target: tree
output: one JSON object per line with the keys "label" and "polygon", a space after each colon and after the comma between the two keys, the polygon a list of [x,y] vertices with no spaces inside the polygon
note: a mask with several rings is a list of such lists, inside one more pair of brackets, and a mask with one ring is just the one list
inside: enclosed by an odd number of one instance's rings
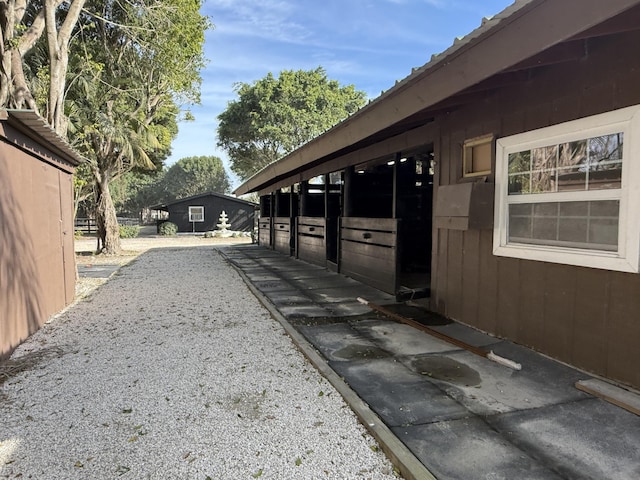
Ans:
{"label": "tree", "polygon": [[230,182],[221,159],[214,156],[197,156],[195,157],[188,157],[181,159],[170,167],[167,171],[162,182],[165,195],[165,201],[172,201],[179,198],[187,197],[209,192],[228,193],[230,189]]}
{"label": "tree", "polygon": [[200,80],[199,72],[204,65],[204,32],[209,26],[208,19],[200,15],[201,0],[128,0],[124,2],[113,0],[0,0],[0,107],[29,108],[42,112],[51,126],[63,137],[67,132],[71,144],[88,159],[88,177],[75,185],[80,196],[94,193],[100,247],[106,254],[120,251],[119,231],[109,187],[111,181],[134,168],[157,168],[170,153],[170,145],[177,132],[177,121],[182,105],[199,102]]}
{"label": "tree", "polygon": [[169,154],[171,142],[177,133],[177,120],[182,103],[198,103],[201,79],[199,73],[204,64],[203,48],[204,32],[208,26],[208,20],[199,14],[200,0],[159,0],[143,2],[102,2],[95,0],[93,14],[87,16],[78,33],[82,46],[71,60],[83,67],[69,90],[70,137],[74,146],[87,157],[95,196],[96,220],[99,237],[98,249],[108,254],[117,254],[120,249],[119,230],[110,188],[111,181],[136,168],[151,169],[160,167]]}
{"label": "tree", "polygon": [[18,0],[0,0],[0,106],[19,109],[27,108],[39,111],[39,106],[31,91],[24,67],[25,58],[39,42],[45,32],[48,55],[46,60],[48,84],[46,106],[46,119],[53,129],[64,136],[66,132],[66,124],[63,108],[70,44],[73,32],[87,0],[67,0],[63,5],[63,0],[44,0],[40,1]]}
{"label": "tree", "polygon": [[337,81],[328,79],[325,71],[321,66],[314,70],[306,71],[284,70],[276,79],[270,72],[266,77],[251,84],[241,83],[236,85],[238,99],[230,102],[224,112],[219,115],[218,145],[229,153],[232,170],[243,179],[247,179],[257,172],[330,128],[363,106],[367,96],[352,85],[341,87]]}
{"label": "tree", "polygon": [[163,187],[163,180],[166,173],[166,169],[156,169],[151,171],[147,170],[135,170],[125,173],[114,181],[112,191],[114,199],[114,205],[119,215],[131,217],[137,217],[144,221],[143,214],[147,208],[165,201],[165,195]]}

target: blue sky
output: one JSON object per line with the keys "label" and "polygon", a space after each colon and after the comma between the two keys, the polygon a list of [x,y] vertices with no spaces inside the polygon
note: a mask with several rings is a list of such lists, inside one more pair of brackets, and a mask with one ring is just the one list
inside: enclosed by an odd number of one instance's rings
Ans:
{"label": "blue sky", "polygon": [[167,160],[168,165],[187,156],[214,155],[222,158],[235,186],[241,183],[231,174],[225,152],[216,146],[217,116],[225,110],[228,102],[237,98],[233,87],[236,82],[252,83],[270,72],[276,75],[283,70],[310,70],[322,65],[329,77],[344,85],[352,84],[373,98],[410,74],[411,69],[426,64],[433,53],[438,53],[449,47],[456,36],[463,36],[479,26],[483,17],[495,15],[511,4],[514,0],[204,0],[202,14],[209,16],[215,27],[206,34],[205,49],[208,65],[202,73],[202,105],[191,108],[196,121],[180,123],[178,136],[172,145],[172,156]]}

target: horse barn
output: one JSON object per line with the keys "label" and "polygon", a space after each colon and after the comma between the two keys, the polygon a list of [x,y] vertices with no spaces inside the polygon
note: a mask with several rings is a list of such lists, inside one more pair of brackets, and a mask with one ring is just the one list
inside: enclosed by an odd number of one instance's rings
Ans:
{"label": "horse barn", "polygon": [[41,327],[43,323],[74,300],[76,275],[74,247],[73,198],[72,172],[84,160],[35,113],[29,110],[0,110],[0,358],[8,357],[18,344]]}
{"label": "horse barn", "polygon": [[399,297],[426,296],[431,310],[462,323],[531,348],[566,363],[626,385],[640,389],[640,274],[640,143],[640,0],[520,0],[476,29],[338,125],[256,174],[237,189],[236,194],[260,192],[259,242],[266,247],[339,272]]}

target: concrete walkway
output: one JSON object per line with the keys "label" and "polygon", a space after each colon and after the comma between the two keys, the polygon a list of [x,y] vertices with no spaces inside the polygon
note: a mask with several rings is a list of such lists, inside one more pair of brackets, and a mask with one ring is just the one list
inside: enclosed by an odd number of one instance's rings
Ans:
{"label": "concrete walkway", "polygon": [[[516,371],[489,361],[410,327],[390,321],[357,302],[355,297],[363,297],[372,302],[399,308],[390,296],[340,275],[257,246],[240,246],[222,249],[224,254],[291,325],[322,354],[323,359],[379,417],[400,442],[438,479],[560,479],[637,480],[640,476],[640,417],[575,388],[575,383],[590,376],[517,345],[497,339],[439,317],[422,313],[421,321],[435,329],[473,345],[493,350],[498,354],[522,364],[522,371]],[[407,476],[428,478],[423,471],[413,476],[409,465]],[[381,441],[392,444],[395,439],[383,436]],[[421,316],[418,311],[408,312],[404,315]]]}

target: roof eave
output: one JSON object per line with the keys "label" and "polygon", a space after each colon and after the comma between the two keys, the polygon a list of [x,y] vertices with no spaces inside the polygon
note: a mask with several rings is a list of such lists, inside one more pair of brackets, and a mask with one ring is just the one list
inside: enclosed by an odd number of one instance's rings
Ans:
{"label": "roof eave", "polygon": [[435,105],[494,75],[511,67],[554,45],[571,38],[605,20],[621,13],[637,4],[638,0],[612,0],[605,2],[598,0],[519,0],[443,52],[373,101],[333,128],[299,148],[279,161],[269,165],[238,187],[233,194],[240,195],[264,189],[297,168],[354,144],[410,116]]}
{"label": "roof eave", "polygon": [[73,149],[66,140],[52,129],[45,121],[45,120],[32,110],[5,109],[0,111],[0,119],[8,122],[8,124],[15,128],[34,140],[40,142],[44,140],[48,149],[71,165],[75,167],[87,160]]}

